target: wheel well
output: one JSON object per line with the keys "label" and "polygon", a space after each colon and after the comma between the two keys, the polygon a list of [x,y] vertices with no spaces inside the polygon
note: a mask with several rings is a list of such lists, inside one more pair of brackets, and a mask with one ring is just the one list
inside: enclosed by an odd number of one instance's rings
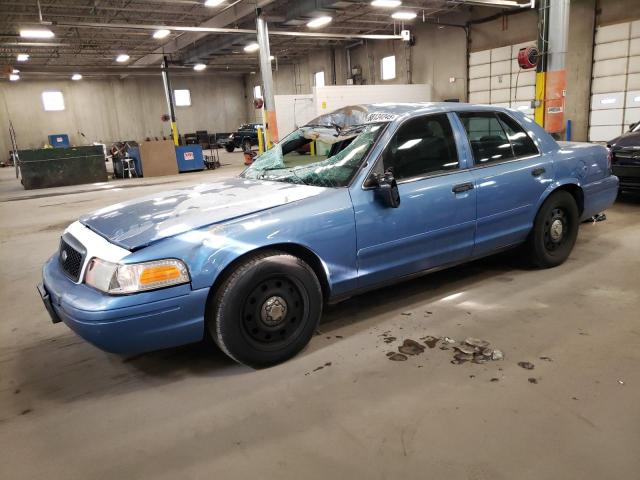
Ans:
{"label": "wheel well", "polygon": [[223,282],[235,269],[238,264],[250,257],[268,250],[275,250],[295,256],[301,259],[311,267],[320,283],[324,300],[327,301],[330,294],[330,288],[324,267],[321,261],[314,252],[298,244],[285,243],[266,246],[248,252],[234,260],[220,272],[210,290],[207,303],[207,309],[209,308],[209,304],[220,286]]}
{"label": "wheel well", "polygon": [[573,196],[575,201],[578,208],[579,214],[582,215],[584,208],[584,193],[581,187],[577,185],[573,184],[567,184],[559,187],[555,191],[563,190],[568,192]]}

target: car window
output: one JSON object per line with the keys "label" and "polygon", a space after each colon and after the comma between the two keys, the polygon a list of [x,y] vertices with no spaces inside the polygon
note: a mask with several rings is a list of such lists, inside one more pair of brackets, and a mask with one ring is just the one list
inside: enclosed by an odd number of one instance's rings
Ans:
{"label": "car window", "polygon": [[498,116],[503,127],[511,143],[515,157],[537,155],[539,152],[533,141],[519,123],[507,115],[502,113],[498,113]]}
{"label": "car window", "polygon": [[514,158],[513,151],[509,140],[497,117],[491,112],[479,112],[469,113],[463,112],[458,115],[467,133],[474,157],[474,161],[476,165],[483,165],[500,162]]}
{"label": "car window", "polygon": [[457,169],[459,164],[455,142],[450,122],[445,114],[438,114],[414,118],[404,123],[399,129],[389,143],[382,156],[382,164],[385,171],[392,168],[394,177],[399,180],[427,175]]}

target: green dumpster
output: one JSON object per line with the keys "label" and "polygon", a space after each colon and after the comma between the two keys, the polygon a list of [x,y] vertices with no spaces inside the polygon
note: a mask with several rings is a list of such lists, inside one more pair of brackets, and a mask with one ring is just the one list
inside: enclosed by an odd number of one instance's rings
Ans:
{"label": "green dumpster", "polygon": [[25,189],[33,189],[102,182],[108,181],[104,155],[102,146],[78,146],[80,147],[19,150],[19,165],[22,178],[22,183]]}

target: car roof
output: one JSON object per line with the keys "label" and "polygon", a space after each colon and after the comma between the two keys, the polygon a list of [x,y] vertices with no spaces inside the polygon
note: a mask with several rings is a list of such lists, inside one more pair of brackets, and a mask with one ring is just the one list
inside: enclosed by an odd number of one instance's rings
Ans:
{"label": "car roof", "polygon": [[311,121],[308,125],[337,125],[341,127],[379,121],[392,121],[401,120],[409,116],[432,113],[458,111],[507,111],[512,110],[504,107],[453,102],[420,102],[416,103],[381,103],[350,105],[320,116]]}

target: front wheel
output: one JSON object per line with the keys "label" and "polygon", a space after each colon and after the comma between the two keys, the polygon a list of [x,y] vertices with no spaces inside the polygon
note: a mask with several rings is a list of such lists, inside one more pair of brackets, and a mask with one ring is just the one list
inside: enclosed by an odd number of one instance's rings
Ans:
{"label": "front wheel", "polygon": [[235,146],[234,145],[230,143],[230,144],[225,145],[225,148],[227,152],[231,153],[235,150]]}
{"label": "front wheel", "polygon": [[320,319],[323,301],[321,287],[313,270],[299,258],[279,251],[269,251],[252,256],[241,262],[223,282],[213,298],[208,321],[208,329],[217,345],[229,356],[238,362],[257,368],[278,364],[296,355],[311,339]]}
{"label": "front wheel", "polygon": [[565,191],[557,191],[549,196],[542,205],[535,218],[534,225],[527,242],[528,255],[531,263],[538,267],[547,268],[554,267],[563,263],[571,253],[577,237],[579,220],[579,212],[575,201],[572,195]]}

